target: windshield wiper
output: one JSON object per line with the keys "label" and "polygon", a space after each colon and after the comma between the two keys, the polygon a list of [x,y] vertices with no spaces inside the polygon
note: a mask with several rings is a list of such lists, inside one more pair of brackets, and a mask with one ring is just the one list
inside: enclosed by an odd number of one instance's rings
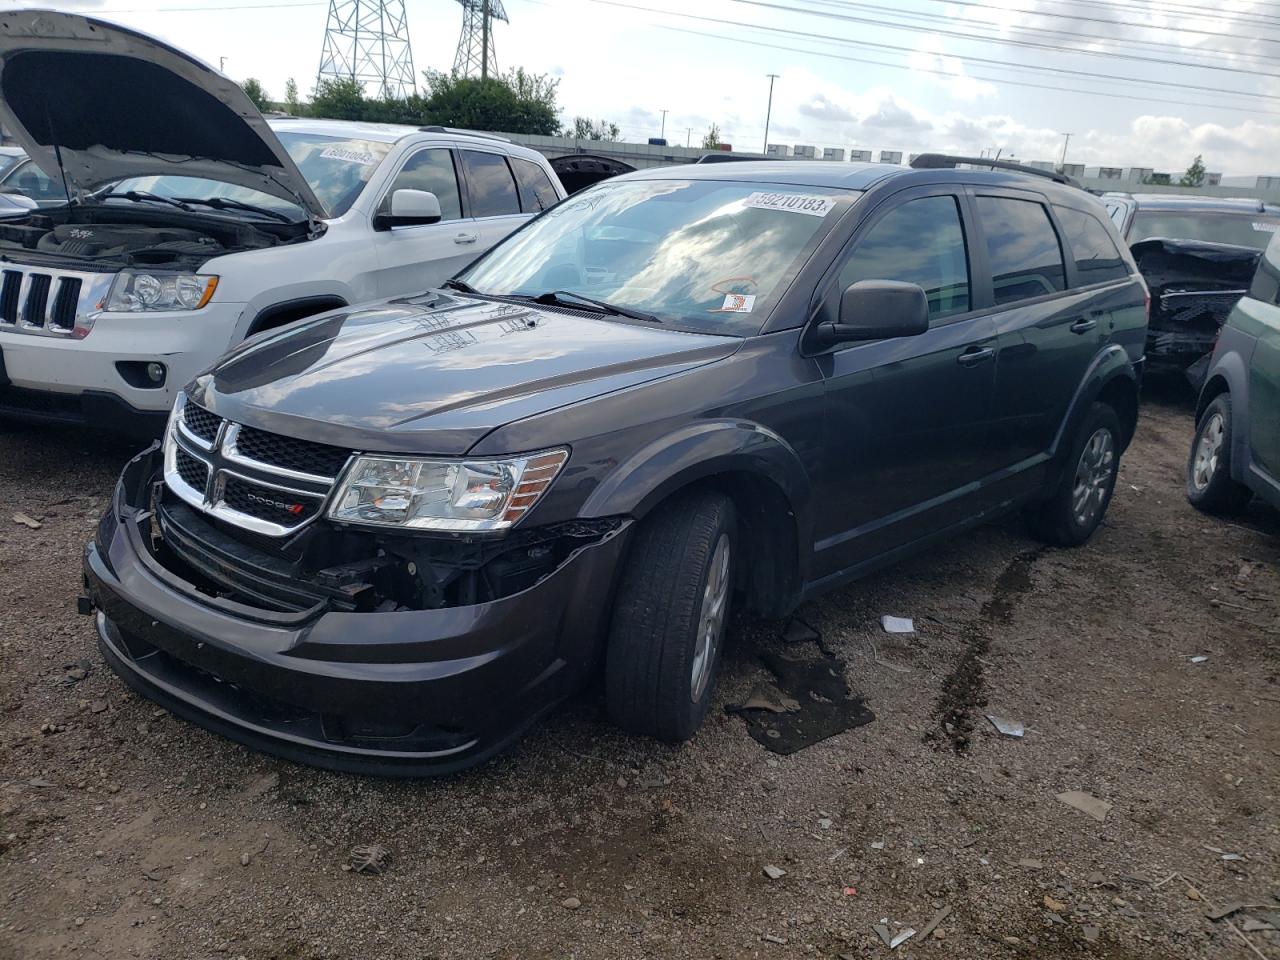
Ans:
{"label": "windshield wiper", "polygon": [[452,289],[460,292],[474,294],[479,292],[469,284],[459,279],[451,278],[441,284],[442,288]]}
{"label": "windshield wiper", "polygon": [[292,218],[275,210],[246,203],[232,199],[217,197],[205,199],[181,197],[175,199],[181,203],[202,205],[210,207],[216,210],[231,209],[246,211],[275,219],[282,222],[289,223],[293,222]]}
{"label": "windshield wiper", "polygon": [[654,323],[663,323],[661,319],[650,313],[596,299],[569,290],[555,290],[535,296],[522,298],[538,304],[574,306],[574,301],[594,307],[608,314]]}
{"label": "windshield wiper", "polygon": [[189,212],[190,210],[186,203],[180,200],[146,192],[129,190],[124,192],[109,192],[103,195],[100,199],[120,198],[129,200],[133,202],[142,202],[147,201],[167,204]]}

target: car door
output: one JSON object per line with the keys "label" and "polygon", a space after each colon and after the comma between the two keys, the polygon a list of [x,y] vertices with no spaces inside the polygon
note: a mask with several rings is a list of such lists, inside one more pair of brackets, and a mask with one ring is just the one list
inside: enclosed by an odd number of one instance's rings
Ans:
{"label": "car door", "polygon": [[[1251,463],[1271,485],[1273,493],[1267,498],[1274,503],[1280,491],[1280,366],[1280,293],[1272,277],[1280,275],[1280,239],[1270,244],[1249,298],[1240,302],[1242,307],[1248,307],[1257,337],[1248,372],[1248,439]],[[1258,295],[1264,287],[1269,295],[1266,300],[1260,299]]]}
{"label": "car door", "polygon": [[393,192],[399,188],[434,192],[440,203],[442,218],[438,223],[400,226],[374,231],[373,239],[379,269],[377,287],[379,296],[394,296],[418,292],[437,286],[473,260],[477,245],[476,231],[463,216],[462,195],[458,179],[454,151],[446,147],[425,147],[408,155],[375,207],[377,211],[387,210]]}
{"label": "car door", "polygon": [[468,228],[475,239],[471,243],[473,258],[503,239],[533,215],[522,210],[519,191],[507,157],[501,152],[468,148],[459,150],[460,163],[467,190],[469,223]]}
{"label": "car door", "polygon": [[[1068,273],[1059,227],[1045,198],[1037,193],[1003,189],[974,188],[975,242],[985,263],[982,275],[989,288],[978,291],[994,322],[998,339],[991,435],[991,467],[1003,475],[988,492],[993,498],[1014,497],[1039,487],[1043,479],[1043,469],[1074,396],[1094,357],[1106,342],[1110,329],[1111,285],[1119,298],[1129,297],[1128,270],[1103,225],[1088,213],[1062,208],[1088,269],[1068,291]],[[1105,249],[1091,249],[1086,238],[1093,237],[1096,245],[1098,231]],[[1106,259],[1093,265],[1090,253]]]}
{"label": "car door", "polygon": [[994,327],[990,318],[973,312],[971,269],[966,238],[963,197],[954,187],[919,187],[891,196],[863,223],[820,287],[823,316],[834,320],[841,291],[855,281],[876,279],[912,282],[926,290],[930,316],[929,331],[915,337],[845,344],[815,357],[825,382],[825,458],[816,523],[815,573],[820,578],[868,564],[892,550],[959,522],[973,510],[972,485],[987,471],[983,460],[994,381]]}

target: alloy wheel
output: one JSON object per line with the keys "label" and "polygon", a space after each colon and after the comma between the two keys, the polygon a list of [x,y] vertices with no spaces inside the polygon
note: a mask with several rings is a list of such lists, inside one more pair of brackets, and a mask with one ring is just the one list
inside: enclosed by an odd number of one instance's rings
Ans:
{"label": "alloy wheel", "polygon": [[727,533],[722,533],[716,543],[707,577],[699,620],[694,655],[692,659],[690,695],[695,704],[701,699],[710,680],[718,647],[723,633],[729,593],[730,541]]}
{"label": "alloy wheel", "polygon": [[1111,430],[1101,426],[1090,437],[1084,447],[1077,465],[1073,486],[1072,515],[1079,527],[1087,527],[1096,522],[1102,512],[1116,465],[1115,440]]}
{"label": "alloy wheel", "polygon": [[1213,412],[1203,425],[1196,447],[1191,476],[1192,484],[1197,491],[1204,491],[1212,481],[1217,470],[1225,436],[1225,422],[1221,413]]}

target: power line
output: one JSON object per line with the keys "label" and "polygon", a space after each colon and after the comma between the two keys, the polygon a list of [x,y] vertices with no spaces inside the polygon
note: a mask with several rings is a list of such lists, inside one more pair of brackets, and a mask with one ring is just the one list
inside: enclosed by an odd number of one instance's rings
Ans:
{"label": "power line", "polygon": [[[751,6],[863,24],[910,32],[926,32],[931,34],[1005,45],[1129,60],[1166,66],[1179,66],[1236,73],[1280,79],[1280,75],[1221,65],[1196,64],[1180,61],[1115,52],[1110,53],[1082,50],[1044,42],[1003,38],[988,38],[945,29],[886,23],[883,20],[793,6],[764,0],[730,0],[735,3]],[[1060,68],[1052,68],[1027,65],[1033,69],[1053,69],[1078,75],[1133,82],[1157,83],[1162,86],[1174,86],[1216,92],[1269,97],[1269,95],[1161,81],[1148,81]],[[1000,61],[949,53],[945,55],[975,62],[1000,65]],[[857,6],[836,0],[825,0],[843,6]]]}
{"label": "power line", "polygon": [[[966,26],[978,28],[1004,29],[1029,36],[1046,35],[1084,41],[1093,44],[1165,49],[1188,55],[1209,55],[1214,54],[1236,59],[1280,62],[1280,55],[1251,53],[1226,50],[1217,47],[1189,46],[1174,43],[1133,38],[1101,36],[1097,34],[1045,27],[1013,26],[1002,28],[993,21],[961,21]],[[940,22],[950,24],[956,23],[956,18],[940,14],[903,10],[871,4],[846,2],[842,0],[808,0],[812,3],[847,7],[924,21],[930,23]],[[1083,49],[1076,52],[1108,56],[1112,54],[1102,51],[1088,51]],[[975,33],[973,39],[987,39]],[[885,27],[893,24],[881,21]],[[949,0],[936,0],[943,3]]]}
{"label": "power line", "polygon": [[[1079,77],[1086,79],[1179,88],[1202,93],[1216,93],[1267,100],[1273,99],[1268,95],[1232,89],[1129,77],[1034,64],[1011,64],[1001,61],[967,55],[948,53],[947,58],[980,64],[997,69],[1010,69]],[[768,30],[773,33],[800,37],[806,39],[840,43],[856,47],[912,54],[928,53],[914,48],[898,45],[831,37],[810,32],[741,22],[627,3],[622,0],[586,0],[586,2],[647,13],[656,13],[725,26],[750,26]],[[733,0],[737,2],[792,12],[807,12],[787,5],[769,3],[764,0]],[[1162,101],[1176,103],[1183,101]]]}

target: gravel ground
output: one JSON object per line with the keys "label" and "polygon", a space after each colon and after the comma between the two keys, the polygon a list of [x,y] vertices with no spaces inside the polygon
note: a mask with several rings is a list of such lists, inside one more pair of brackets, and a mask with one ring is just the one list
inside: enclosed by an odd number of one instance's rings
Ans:
{"label": "gravel ground", "polygon": [[[1230,524],[1198,515],[1183,500],[1181,471],[1192,428],[1185,404],[1147,404],[1106,525],[1084,549],[1042,550],[1012,521],[983,529],[801,609],[877,719],[789,756],[773,755],[749,737],[744,719],[721,711],[769,678],[759,654],[781,649],[779,625],[736,619],[712,717],[694,741],[678,749],[623,737],[604,721],[598,691],[574,700],[507,754],[471,773],[437,781],[395,782],[331,774],[262,757],[177,720],[131,693],[100,662],[90,621],[75,614],[80,552],[129,448],[83,434],[0,426],[0,958],[182,958],[762,958],[891,956],[872,926],[920,928],[942,906],[953,910],[932,935],[907,940],[895,957],[1280,958],[1280,933],[1245,929],[1280,917],[1280,706],[1280,520],[1260,508]],[[391,852],[387,872],[373,877],[342,869],[357,844],[380,844]],[[1114,805],[1101,823],[1055,798],[1076,789]],[[983,717],[990,712],[1026,723],[1024,739],[1002,738]],[[914,617],[916,634],[890,637],[879,626],[882,613]],[[1205,910],[1235,901],[1256,905],[1215,923]],[[787,656],[817,658],[817,642],[787,646]],[[19,510],[42,523],[34,530],[10,520]]]}

